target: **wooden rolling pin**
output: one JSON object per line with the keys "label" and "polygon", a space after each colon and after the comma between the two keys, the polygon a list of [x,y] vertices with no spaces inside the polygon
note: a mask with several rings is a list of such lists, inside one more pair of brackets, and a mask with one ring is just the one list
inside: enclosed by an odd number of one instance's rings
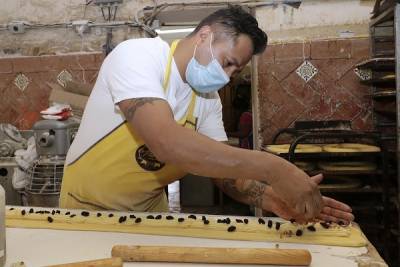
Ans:
{"label": "wooden rolling pin", "polygon": [[311,262],[311,255],[308,250],[292,249],[278,249],[256,248],[223,248],[201,247],[183,247],[161,246],[135,246],[117,245],[112,248],[112,257],[122,257],[124,262],[168,262],[191,263],[207,263],[230,264],[259,264],[282,265],[286,265],[309,266]]}
{"label": "wooden rolling pin", "polygon": [[65,264],[46,266],[49,267],[122,267],[123,263],[122,259],[117,257],[113,257],[113,258],[94,260],[87,261],[81,262],[69,263]]}

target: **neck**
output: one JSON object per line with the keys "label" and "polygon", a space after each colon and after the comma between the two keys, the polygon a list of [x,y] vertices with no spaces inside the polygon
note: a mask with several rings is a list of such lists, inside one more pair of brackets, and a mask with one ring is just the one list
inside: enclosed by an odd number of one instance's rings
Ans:
{"label": "neck", "polygon": [[193,52],[196,44],[194,38],[187,37],[187,38],[182,39],[179,43],[175,51],[174,55],[174,59],[181,77],[184,82],[186,82],[186,76],[185,74],[187,66],[193,55]]}

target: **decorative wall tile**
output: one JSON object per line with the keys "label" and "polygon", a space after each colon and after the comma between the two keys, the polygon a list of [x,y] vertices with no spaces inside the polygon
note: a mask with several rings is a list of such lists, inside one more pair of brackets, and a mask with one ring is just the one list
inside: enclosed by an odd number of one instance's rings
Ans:
{"label": "decorative wall tile", "polygon": [[305,82],[307,82],[313,78],[318,72],[318,69],[312,64],[308,61],[304,61],[297,69],[296,72]]}
{"label": "decorative wall tile", "polygon": [[366,69],[362,69],[356,68],[354,70],[355,73],[362,81],[369,80],[372,78],[372,74],[371,70]]}
{"label": "decorative wall tile", "polygon": [[[291,127],[296,120],[350,120],[354,130],[372,130],[372,99],[364,97],[369,93],[370,88],[361,83],[357,75],[361,75],[365,79],[369,78],[367,73],[363,73],[354,70],[356,64],[369,57],[369,39],[349,38],[345,40],[311,41],[310,59],[300,60],[293,56],[285,57],[285,61],[278,61],[276,52],[274,61],[263,62],[267,55],[260,56],[258,67],[258,90],[259,109],[254,112],[259,112],[259,129],[261,144],[271,143],[273,137],[280,129]],[[297,50],[288,52],[291,55],[303,55],[303,43],[284,46]],[[267,46],[272,52],[282,48],[281,44]]]}
{"label": "decorative wall tile", "polygon": [[14,82],[14,84],[22,91],[24,91],[29,84],[30,82],[28,77],[22,73],[20,73],[15,77]]}
{"label": "decorative wall tile", "polygon": [[60,85],[66,88],[67,82],[72,81],[73,78],[71,73],[64,69],[57,75],[57,80]]}
{"label": "decorative wall tile", "polygon": [[[102,63],[104,57],[102,53],[84,53],[79,54],[42,56],[5,58],[0,58],[0,96],[0,121],[10,123],[22,130],[31,129],[32,125],[40,118],[40,111],[48,106],[48,101],[51,89],[47,83],[60,83],[63,87],[67,81],[77,77],[85,77],[77,82],[91,89],[96,79],[96,74]],[[15,90],[14,84],[20,90]]]}

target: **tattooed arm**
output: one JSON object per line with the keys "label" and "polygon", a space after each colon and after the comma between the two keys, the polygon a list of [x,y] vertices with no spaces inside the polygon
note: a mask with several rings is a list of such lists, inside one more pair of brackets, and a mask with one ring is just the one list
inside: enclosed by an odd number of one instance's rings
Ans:
{"label": "tattooed arm", "polygon": [[246,179],[236,179],[236,180],[224,178],[222,179],[213,179],[214,183],[225,193],[234,199],[243,203],[254,206],[258,208],[265,208],[263,204],[263,199],[265,198],[265,194],[267,186],[266,184],[254,180]]}
{"label": "tattooed arm", "polygon": [[[303,215],[298,213],[292,208],[287,205],[273,190],[270,186],[254,180],[244,179],[238,179],[234,180],[225,178],[223,179],[213,179],[214,183],[225,193],[237,201],[263,209],[263,210],[272,212],[284,219],[296,219],[297,222],[306,222],[306,221]],[[337,222],[341,221],[347,223],[354,220],[354,216],[350,207],[343,203],[327,197],[323,197],[324,208],[317,218],[321,220]]]}
{"label": "tattooed arm", "polygon": [[225,177],[233,179],[249,178],[270,184],[278,194],[284,198],[289,205],[310,218],[315,217],[322,207],[321,198],[317,185],[309,176],[292,164],[285,160],[272,154],[258,151],[236,148],[220,143],[194,131],[180,126],[175,122],[173,114],[167,101],[156,98],[137,98],[124,100],[118,103],[127,121],[134,130],[136,134],[140,136],[159,161],[174,165],[187,172],[214,178]]}

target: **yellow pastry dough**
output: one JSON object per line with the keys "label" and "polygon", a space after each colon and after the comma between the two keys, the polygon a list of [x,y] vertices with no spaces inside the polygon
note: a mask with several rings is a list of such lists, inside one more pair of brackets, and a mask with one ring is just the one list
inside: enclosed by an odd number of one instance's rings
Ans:
{"label": "yellow pastry dough", "polygon": [[341,161],[337,162],[320,162],[319,161],[318,166],[321,170],[330,171],[373,171],[377,169],[377,167],[376,163],[371,162],[353,161]]}
{"label": "yellow pastry dough", "polygon": [[[6,227],[38,228],[91,231],[121,232],[141,234],[177,236],[222,239],[279,242],[301,243],[358,247],[368,244],[361,231],[356,225],[344,226],[333,224],[326,230],[320,222],[314,225],[302,226],[277,219],[273,220],[265,218],[206,215],[168,214],[153,213],[94,211],[70,210],[61,209],[55,210],[41,208],[19,207],[7,207],[6,214]],[[296,236],[301,230],[301,236]]]}
{"label": "yellow pastry dough", "polygon": [[381,151],[379,147],[371,145],[354,143],[342,143],[340,144],[332,144],[324,145],[322,146],[322,150],[326,152],[379,152]]}
{"label": "yellow pastry dough", "polygon": [[[322,148],[318,145],[302,144],[300,144],[296,146],[295,153],[317,153],[322,151]],[[288,153],[290,148],[290,144],[282,144],[280,145],[267,145],[265,148],[267,151],[278,154],[284,153]]]}

